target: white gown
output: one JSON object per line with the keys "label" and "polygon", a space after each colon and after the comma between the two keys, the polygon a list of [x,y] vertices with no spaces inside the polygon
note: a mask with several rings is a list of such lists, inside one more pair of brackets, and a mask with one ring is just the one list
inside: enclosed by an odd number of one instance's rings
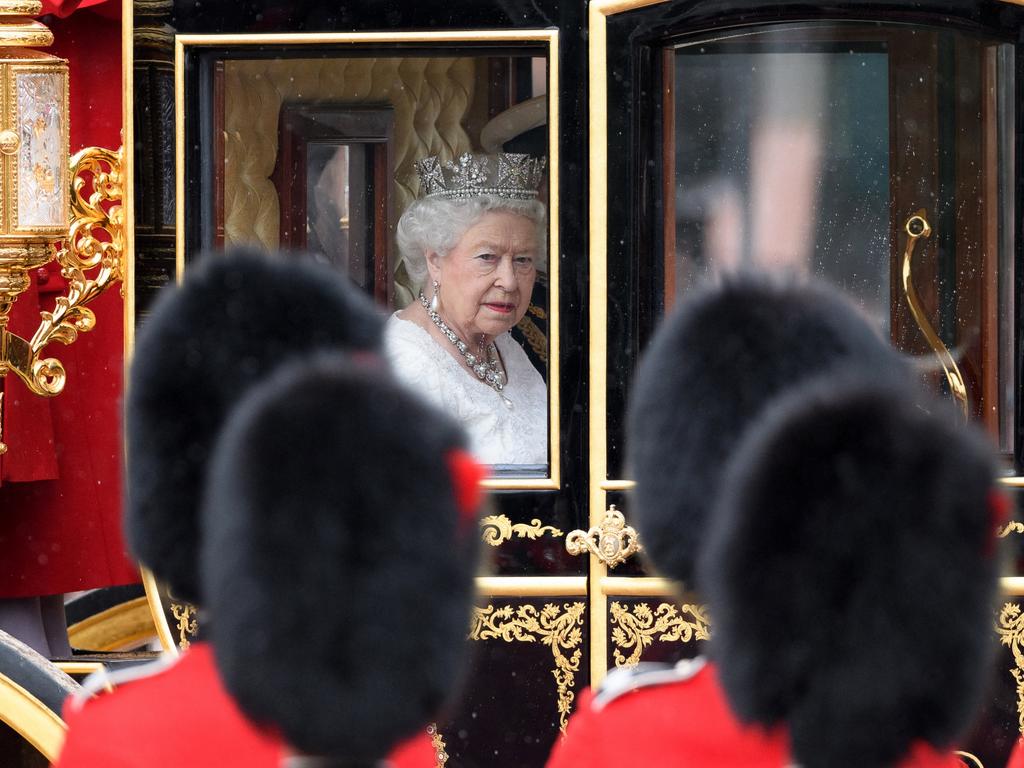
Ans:
{"label": "white gown", "polygon": [[542,378],[518,343],[506,332],[494,340],[509,380],[500,393],[471,374],[422,327],[393,315],[387,322],[385,329],[385,352],[397,377],[404,383],[457,420],[469,434],[472,452],[482,462],[495,465],[546,465],[548,461],[547,416],[547,388]]}

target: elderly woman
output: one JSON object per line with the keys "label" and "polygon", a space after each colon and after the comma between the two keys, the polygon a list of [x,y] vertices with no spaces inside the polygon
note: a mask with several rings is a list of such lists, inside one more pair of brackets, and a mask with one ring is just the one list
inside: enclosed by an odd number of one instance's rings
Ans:
{"label": "elderly woman", "polygon": [[422,195],[404,213],[397,227],[398,246],[410,277],[420,286],[419,301],[394,314],[385,328],[385,348],[397,376],[459,421],[469,433],[473,451],[484,462],[497,465],[542,465],[548,463],[547,434],[547,392],[545,382],[508,331],[521,320],[529,305],[538,269],[545,267],[545,210],[536,198],[544,162],[522,154],[465,155],[442,166],[435,156],[417,163]]}

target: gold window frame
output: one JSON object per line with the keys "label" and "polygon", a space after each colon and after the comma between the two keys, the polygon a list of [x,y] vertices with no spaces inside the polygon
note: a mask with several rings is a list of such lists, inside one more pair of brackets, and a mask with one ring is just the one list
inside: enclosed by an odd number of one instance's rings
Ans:
{"label": "gold window frame", "polygon": [[559,85],[558,54],[559,31],[555,29],[532,30],[487,30],[403,32],[229,34],[187,34],[175,36],[174,61],[176,228],[175,232],[176,280],[181,280],[185,266],[185,217],[184,202],[185,130],[184,66],[187,49],[212,46],[335,45],[363,45],[409,43],[540,43],[547,45],[548,65],[548,159],[549,175],[548,232],[549,327],[548,342],[549,375],[548,384],[548,427],[549,461],[547,477],[490,477],[481,482],[484,487],[493,490],[561,490],[561,458],[559,308],[559,208],[558,175],[559,161],[558,142],[559,134],[558,89]]}

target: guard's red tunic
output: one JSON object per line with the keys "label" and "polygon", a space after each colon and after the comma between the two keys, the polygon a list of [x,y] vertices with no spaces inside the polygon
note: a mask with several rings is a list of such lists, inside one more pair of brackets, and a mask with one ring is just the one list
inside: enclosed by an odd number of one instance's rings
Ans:
{"label": "guard's red tunic", "polygon": [[1011,754],[1008,762],[1005,768],[1024,768],[1024,738],[1020,738],[1017,742]]}
{"label": "guard's red tunic", "polygon": [[[556,744],[546,768],[596,768],[631,765],[653,768],[688,765],[722,768],[785,768],[792,765],[786,733],[782,728],[767,730],[742,725],[730,711],[713,665],[707,662],[691,675],[680,674],[663,682],[643,682],[644,675],[637,675],[639,685],[608,696],[602,692],[584,691],[564,737]],[[916,747],[899,768],[964,768],[953,754],[941,754],[923,744]]]}
{"label": "guard's red tunic", "polygon": [[[114,693],[102,693],[80,705],[70,699],[63,714],[68,725],[68,736],[55,768],[178,768],[185,765],[195,768],[279,768],[287,751],[279,737],[250,723],[243,715],[225,689],[215,666],[212,645],[196,642],[174,664],[155,673],[118,686]],[[388,762],[396,768],[433,768],[437,761],[425,728],[422,734],[398,748]]]}

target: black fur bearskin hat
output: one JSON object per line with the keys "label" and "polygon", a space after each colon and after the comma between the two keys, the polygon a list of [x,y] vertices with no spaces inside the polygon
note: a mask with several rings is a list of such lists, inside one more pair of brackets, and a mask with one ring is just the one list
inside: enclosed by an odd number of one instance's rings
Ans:
{"label": "black fur bearskin hat", "polygon": [[996,530],[1008,511],[1008,499],[996,487],[996,462],[986,440],[972,428],[956,425],[956,416],[937,402],[922,410],[905,387],[868,380],[858,377],[824,377],[784,395],[747,434],[727,469],[700,562],[701,580],[714,613],[712,648],[728,698],[741,720],[788,727],[795,762],[806,768],[880,768],[893,765],[923,743],[946,749],[969,723],[984,688],[991,644],[985,628],[991,624],[997,583]]}
{"label": "black fur bearskin hat", "polygon": [[697,556],[702,546],[708,516],[717,494],[722,469],[743,431],[769,400],[791,385],[849,361],[874,371],[905,371],[905,362],[881,337],[867,316],[834,288],[820,282],[751,271],[728,276],[683,299],[680,308],[663,323],[645,354],[633,385],[627,423],[627,458],[636,486],[632,515],[653,566],[665,576],[693,587]]}
{"label": "black fur bearskin hat", "polygon": [[198,572],[198,510],[205,473],[215,439],[229,411],[246,390],[284,360],[324,348],[379,351],[384,322],[369,301],[334,271],[305,259],[264,256],[247,250],[208,256],[187,273],[181,286],[164,288],[141,327],[131,367],[126,413],[128,439],[125,520],[126,536],[134,556],[168,584],[176,598],[202,603]]}
{"label": "black fur bearskin hat", "polygon": [[379,371],[367,371],[343,362],[320,361],[313,365],[292,364],[249,395],[230,419],[219,442],[204,503],[203,572],[216,656],[228,690],[252,721],[276,726],[291,746],[304,753],[365,763],[382,758],[392,747],[435,718],[460,679],[476,571],[481,469],[464,450],[465,438],[454,422]]}

